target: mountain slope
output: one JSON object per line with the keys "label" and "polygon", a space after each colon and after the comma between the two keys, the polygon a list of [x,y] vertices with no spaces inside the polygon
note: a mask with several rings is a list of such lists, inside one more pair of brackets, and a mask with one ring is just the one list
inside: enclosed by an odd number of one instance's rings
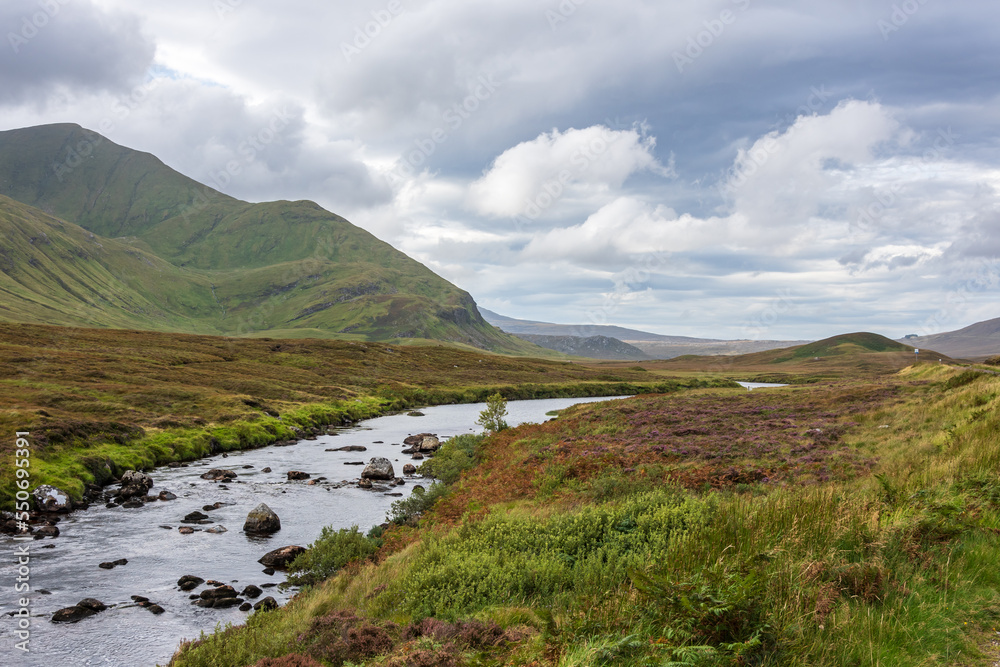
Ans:
{"label": "mountain slope", "polygon": [[0,312],[4,320],[63,325],[87,323],[117,328],[172,329],[213,334],[217,329],[208,323],[221,310],[212,294],[210,281],[202,275],[176,267],[152,254],[119,241],[99,237],[77,226],[47,215],[36,209],[0,195],[0,234],[4,241],[0,249]]}
{"label": "mountain slope", "polygon": [[574,336],[555,336],[524,334],[516,334],[519,338],[540,346],[567,354],[595,359],[614,360],[647,360],[651,358],[638,348],[614,338],[603,336],[580,337]]}
{"label": "mountain slope", "polygon": [[[383,241],[309,201],[250,204],[219,193],[170,169],[154,156],[119,146],[98,134],[70,123],[0,132],[0,194],[40,210],[11,209],[8,227],[30,217],[32,230],[44,218],[49,231],[57,218],[73,225],[59,241],[60,252],[44,256],[29,252],[22,237],[19,251],[10,250],[11,271],[22,276],[29,261],[42,262],[53,276],[62,273],[76,243],[86,255],[96,242],[108,252],[91,258],[102,266],[103,278],[95,283],[90,296],[57,283],[29,285],[7,273],[6,280],[13,283],[0,302],[17,321],[60,322],[82,326],[139,326],[152,329],[242,335],[266,332],[289,336],[349,337],[388,341],[439,340],[508,353],[542,352],[539,348],[496,330],[481,317],[471,296]],[[158,268],[142,279],[126,257],[140,257]],[[95,237],[80,236],[79,227]]]}
{"label": "mountain slope", "polygon": [[932,347],[951,356],[969,358],[982,358],[1000,354],[1000,318],[996,318],[979,322],[955,331],[904,339],[906,343],[919,348]]}

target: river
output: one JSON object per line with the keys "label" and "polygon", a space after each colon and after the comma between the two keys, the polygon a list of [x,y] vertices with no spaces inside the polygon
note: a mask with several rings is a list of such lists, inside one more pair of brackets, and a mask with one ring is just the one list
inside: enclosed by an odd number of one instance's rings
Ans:
{"label": "river", "polygon": [[[59,537],[29,542],[32,622],[28,655],[15,649],[14,621],[7,614],[18,607],[13,585],[17,571],[16,541],[0,535],[0,580],[4,593],[0,603],[0,665],[58,666],[166,664],[182,639],[196,639],[202,631],[209,633],[219,624],[241,624],[248,615],[235,609],[208,609],[191,605],[190,593],[179,590],[176,580],[187,574],[232,584],[238,591],[248,585],[279,584],[284,578],[280,571],[270,577],[256,560],[270,550],[290,544],[309,546],[323,526],[368,528],[382,522],[396,497],[337,483],[358,478],[363,467],[344,465],[382,455],[390,459],[398,477],[410,457],[400,453],[402,440],[411,433],[430,432],[444,437],[478,431],[475,421],[484,404],[425,407],[423,418],[401,414],[372,419],[286,448],[273,446],[202,459],[182,468],[160,467],[150,473],[155,483],[150,495],[167,489],[178,496],[177,500],[151,502],[137,509],[109,508],[96,504],[62,518]],[[546,412],[606,398],[513,401],[508,404],[508,424],[546,421]],[[247,513],[263,501],[281,518],[281,530],[270,537],[250,537],[241,531]],[[74,624],[53,624],[49,619],[53,612],[90,596],[114,607]],[[212,522],[191,535],[180,534],[181,518],[217,501],[225,504],[207,512]],[[225,486],[199,477],[210,468],[234,469],[239,477]],[[306,481],[287,481],[286,472],[300,470],[329,481],[310,486]],[[132,595],[142,596],[166,609],[158,616],[131,602]],[[429,481],[410,476],[405,485],[389,491],[408,495],[416,484],[428,485]],[[294,591],[283,593],[274,585],[263,592],[283,605]],[[324,450],[347,445],[366,446],[365,452],[333,452]],[[129,562],[111,569],[98,568],[99,563],[124,558]],[[205,529],[223,525],[228,532],[208,533]]]}

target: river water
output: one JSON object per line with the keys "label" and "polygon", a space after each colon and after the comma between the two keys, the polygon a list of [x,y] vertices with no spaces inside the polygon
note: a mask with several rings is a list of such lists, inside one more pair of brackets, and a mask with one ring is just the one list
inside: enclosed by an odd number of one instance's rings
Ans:
{"label": "river water", "polygon": [[[484,404],[425,407],[423,417],[396,415],[378,418],[288,447],[268,447],[206,458],[182,468],[161,467],[150,473],[155,483],[150,495],[167,489],[178,496],[177,500],[151,502],[140,508],[107,508],[99,504],[67,516],[58,524],[61,536],[24,543],[0,535],[0,665],[56,666],[166,664],[182,639],[196,639],[201,632],[210,632],[219,624],[241,624],[248,615],[235,608],[209,609],[193,606],[188,596],[205,588],[180,592],[176,580],[187,574],[228,583],[239,591],[247,585],[279,584],[285,579],[280,571],[269,577],[257,560],[270,550],[292,544],[308,546],[326,525],[339,528],[357,525],[364,531],[383,521],[396,496],[337,483],[358,478],[363,467],[344,465],[382,455],[391,460],[398,477],[410,457],[400,453],[402,440],[411,433],[430,432],[444,437],[478,431],[475,421]],[[17,595],[13,590],[17,567],[16,545],[30,545],[32,623],[28,655],[15,649],[14,621],[7,614],[17,608]],[[508,404],[508,424],[546,421],[546,412],[604,398],[513,401]],[[281,530],[269,537],[250,537],[241,531],[247,513],[263,501],[281,518]],[[115,607],[74,624],[52,624],[50,615],[89,596]],[[198,509],[213,521],[188,536],[179,532],[181,518]],[[224,485],[199,478],[212,467],[236,470],[238,478]],[[310,487],[306,481],[287,481],[287,471],[298,470],[329,480]],[[144,596],[166,610],[157,616],[132,602],[133,595]],[[413,476],[389,492],[408,495],[417,483],[427,486],[429,481]],[[258,600],[270,595],[283,605],[294,591],[282,592],[275,586],[266,588]],[[332,452],[324,450],[347,445],[366,446],[365,452]],[[109,570],[98,568],[99,563],[124,558],[129,562]],[[223,507],[205,512],[203,506],[223,502]],[[224,526],[228,532],[207,533],[213,526]]]}

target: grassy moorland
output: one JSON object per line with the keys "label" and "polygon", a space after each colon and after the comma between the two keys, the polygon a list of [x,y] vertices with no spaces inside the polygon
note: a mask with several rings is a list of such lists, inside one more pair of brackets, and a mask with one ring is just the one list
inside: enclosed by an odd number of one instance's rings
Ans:
{"label": "grassy moorland", "polygon": [[443,482],[395,507],[388,530],[326,532],[313,546],[298,576],[314,581],[283,609],[251,616],[245,626],[226,628],[183,647],[171,663],[176,667],[219,665],[293,666],[344,665],[428,666],[451,665],[988,665],[997,658],[1000,600],[1000,376],[926,363],[896,373],[827,380],[770,390],[702,389],[572,408],[545,424],[524,426],[484,438],[466,435],[452,440],[425,466]]}
{"label": "grassy moorland", "polygon": [[[260,446],[295,436],[303,429],[355,420],[414,405],[478,401],[497,391],[510,398],[611,395],[670,390],[692,384],[633,370],[598,370],[567,362],[507,357],[446,346],[395,346],[357,341],[250,339],[114,330],[77,329],[36,325],[0,324],[0,430],[12,436],[15,431],[32,432],[32,479],[37,484],[51,483],[79,498],[86,482],[105,482],[128,468],[147,468],[175,460],[189,460],[218,451]],[[0,500],[11,501],[13,466],[0,466]],[[13,437],[0,439],[0,460],[10,460]]]}

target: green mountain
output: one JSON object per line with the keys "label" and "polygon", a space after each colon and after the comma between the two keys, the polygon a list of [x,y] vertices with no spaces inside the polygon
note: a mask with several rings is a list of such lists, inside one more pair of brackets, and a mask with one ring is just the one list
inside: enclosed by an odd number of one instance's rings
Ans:
{"label": "green mountain", "polygon": [[172,170],[154,156],[123,147],[98,134],[70,123],[0,132],[0,225],[5,241],[0,251],[3,272],[0,311],[11,321],[240,335],[264,334],[291,337],[333,337],[405,342],[437,340],[511,353],[542,352],[538,348],[495,329],[482,318],[471,296],[374,236],[310,201],[247,203],[222,194]]}

